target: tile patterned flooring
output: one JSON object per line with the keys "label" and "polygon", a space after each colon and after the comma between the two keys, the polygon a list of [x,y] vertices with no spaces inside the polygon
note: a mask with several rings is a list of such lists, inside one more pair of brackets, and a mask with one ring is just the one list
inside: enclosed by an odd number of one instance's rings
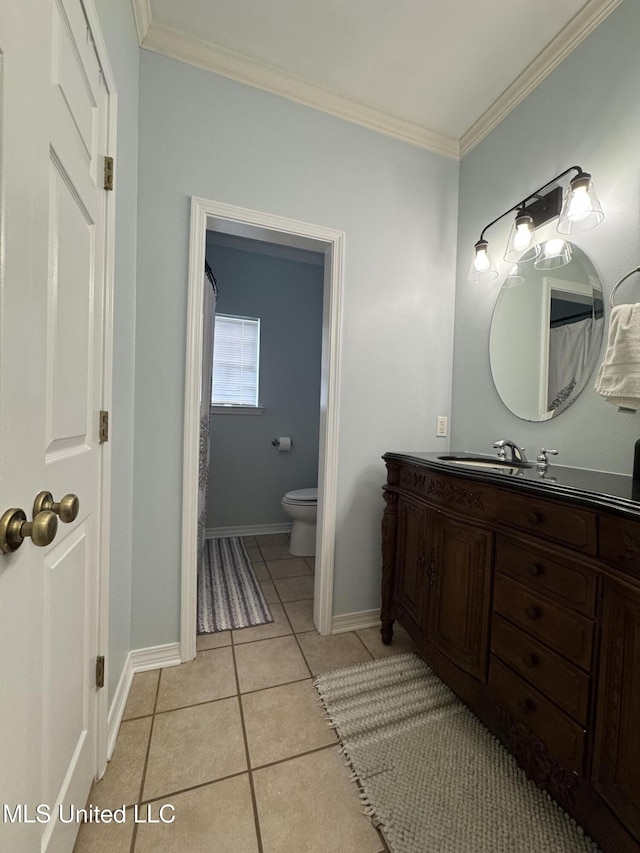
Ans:
{"label": "tile patterned flooring", "polygon": [[[287,533],[244,538],[275,621],[267,625],[198,636],[196,660],[175,667],[135,674],[113,756],[103,779],[92,787],[88,803],[107,809],[127,807],[125,824],[83,823],[73,853],[275,853],[382,853],[390,850],[384,839],[363,814],[357,786],[349,781],[350,770],[337,750],[334,730],[329,728],[311,679],[319,673],[412,649],[407,635],[397,625],[393,645],[385,648],[376,628],[322,637],[316,633],[312,620],[314,560],[289,556]],[[166,803],[176,810],[174,823],[152,822]],[[131,817],[137,804],[139,823]]]}

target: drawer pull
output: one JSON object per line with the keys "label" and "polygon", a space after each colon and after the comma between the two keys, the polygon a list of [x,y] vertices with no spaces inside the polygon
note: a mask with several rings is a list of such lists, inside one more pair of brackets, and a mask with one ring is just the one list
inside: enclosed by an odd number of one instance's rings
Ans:
{"label": "drawer pull", "polygon": [[532,512],[528,514],[528,520],[531,524],[535,525],[540,523],[544,518],[543,514],[538,512]]}
{"label": "drawer pull", "polygon": [[533,620],[538,618],[540,614],[539,608],[532,606],[526,608],[525,612],[528,617]]}
{"label": "drawer pull", "polygon": [[543,569],[540,565],[535,563],[531,563],[528,568],[528,571],[531,576],[538,576],[543,573]]}
{"label": "drawer pull", "polygon": [[537,656],[530,654],[525,654],[522,659],[525,666],[529,668],[532,668],[538,665],[539,662]]}
{"label": "drawer pull", "polygon": [[535,705],[532,701],[528,699],[524,699],[518,703],[518,707],[523,714],[527,714],[535,710]]}

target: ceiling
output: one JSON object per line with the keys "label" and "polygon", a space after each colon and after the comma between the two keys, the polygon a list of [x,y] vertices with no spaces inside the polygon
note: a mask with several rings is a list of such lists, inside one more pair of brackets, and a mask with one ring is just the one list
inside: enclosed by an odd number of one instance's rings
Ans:
{"label": "ceiling", "polygon": [[132,0],[141,47],[162,53],[452,157],[464,156],[623,0],[450,0],[301,0]]}

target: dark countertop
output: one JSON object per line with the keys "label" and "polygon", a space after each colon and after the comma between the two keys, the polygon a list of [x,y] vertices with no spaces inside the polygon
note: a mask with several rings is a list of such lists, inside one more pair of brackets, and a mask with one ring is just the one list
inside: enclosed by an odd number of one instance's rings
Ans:
{"label": "dark countertop", "polygon": [[507,468],[502,470],[475,468],[441,460],[439,456],[451,456],[481,458],[491,461],[497,458],[482,454],[448,451],[441,452],[388,452],[382,457],[387,461],[408,461],[418,466],[433,469],[449,475],[486,482],[510,489],[532,493],[554,499],[570,498],[574,502],[597,508],[606,508],[620,514],[640,520],[640,481],[633,481],[632,476],[550,464],[543,473],[534,465],[529,468]]}

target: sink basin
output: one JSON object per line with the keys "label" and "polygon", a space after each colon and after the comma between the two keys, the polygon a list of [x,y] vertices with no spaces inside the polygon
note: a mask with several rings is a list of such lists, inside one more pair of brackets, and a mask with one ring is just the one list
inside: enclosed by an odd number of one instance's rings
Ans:
{"label": "sink basin", "polygon": [[523,469],[532,467],[531,463],[519,463],[487,456],[476,456],[468,454],[445,454],[438,457],[439,460],[452,464],[466,467],[483,469],[498,470],[513,474]]}

